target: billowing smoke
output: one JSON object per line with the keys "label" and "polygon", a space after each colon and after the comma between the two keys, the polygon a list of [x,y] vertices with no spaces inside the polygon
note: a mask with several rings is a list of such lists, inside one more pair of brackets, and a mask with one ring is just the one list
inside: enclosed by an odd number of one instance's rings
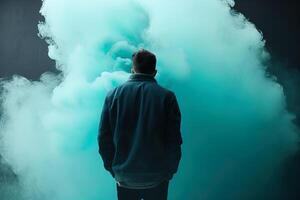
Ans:
{"label": "billowing smoke", "polygon": [[107,91],[126,80],[129,74],[132,52],[140,48],[146,48],[156,53],[158,61],[158,82],[175,91],[181,108],[182,118],[183,154],[179,170],[170,184],[169,193],[170,199],[214,200],[257,199],[263,196],[264,189],[274,178],[284,159],[296,152],[298,131],[292,122],[294,115],[287,112],[284,93],[276,78],[266,74],[266,62],[270,57],[265,50],[262,34],[240,14],[231,10],[234,1],[208,0],[189,0],[183,1],[145,0],[141,1],[125,0],[44,0],[41,12],[46,20],[38,25],[40,37],[49,43],[49,58],[56,60],[56,66],[62,73],[58,75],[46,71],[37,82],[15,75],[11,80],[1,80],[2,93],[1,98],[1,151],[4,158],[18,176],[22,189],[23,199],[38,200],[111,200],[116,199],[116,185],[110,174],[103,169],[96,142],[98,126],[102,104]]}

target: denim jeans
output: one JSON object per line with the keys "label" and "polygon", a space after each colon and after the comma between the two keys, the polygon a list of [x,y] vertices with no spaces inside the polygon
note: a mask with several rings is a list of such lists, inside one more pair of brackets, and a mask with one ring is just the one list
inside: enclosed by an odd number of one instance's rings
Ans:
{"label": "denim jeans", "polygon": [[168,192],[169,181],[165,181],[163,182],[157,186],[152,188],[142,189],[132,189],[121,187],[116,183],[118,200],[142,200],[140,199],[147,200],[167,200]]}

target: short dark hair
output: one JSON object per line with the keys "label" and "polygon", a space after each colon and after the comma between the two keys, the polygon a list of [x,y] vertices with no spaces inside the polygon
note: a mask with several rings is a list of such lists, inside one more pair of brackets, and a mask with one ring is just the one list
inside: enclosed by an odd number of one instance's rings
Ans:
{"label": "short dark hair", "polygon": [[148,50],[142,49],[132,54],[132,60],[133,66],[135,71],[139,73],[144,73],[151,74],[155,71],[156,67],[156,56]]}

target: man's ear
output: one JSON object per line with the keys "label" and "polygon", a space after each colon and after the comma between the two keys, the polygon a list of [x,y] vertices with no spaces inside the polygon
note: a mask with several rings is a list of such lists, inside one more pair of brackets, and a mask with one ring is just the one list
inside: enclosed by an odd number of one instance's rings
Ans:
{"label": "man's ear", "polygon": [[155,70],[152,74],[152,75],[154,78],[157,73],[157,70]]}

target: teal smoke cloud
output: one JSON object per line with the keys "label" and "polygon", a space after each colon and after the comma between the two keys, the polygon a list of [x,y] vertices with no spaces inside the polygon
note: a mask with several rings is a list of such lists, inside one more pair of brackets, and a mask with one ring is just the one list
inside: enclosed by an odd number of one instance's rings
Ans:
{"label": "teal smoke cloud", "polygon": [[287,111],[285,98],[282,87],[276,82],[276,78],[266,73],[266,61],[270,58],[265,49],[262,34],[243,15],[232,11],[233,1],[209,0],[175,0],[171,1],[153,0],[138,1],[130,0],[93,0],[89,1],[71,0],[44,0],[40,13],[46,18],[38,26],[40,35],[49,45],[49,57],[56,61],[56,66],[62,73],[58,75],[46,71],[37,82],[16,75],[10,80],[1,80],[2,89],[1,150],[6,161],[18,176],[22,187],[22,199],[41,200],[83,200],[116,199],[115,182],[103,168],[96,141],[98,125],[101,109],[105,95],[109,90],[125,81],[128,77],[131,65],[131,53],[140,48],[146,48],[156,53],[158,61],[158,83],[175,91],[182,111],[183,154],[179,170],[170,184],[169,197],[175,200],[190,199],[194,200],[202,199],[209,200],[258,199],[258,195],[273,178],[282,161],[297,150],[298,131],[292,121],[295,116]]}

